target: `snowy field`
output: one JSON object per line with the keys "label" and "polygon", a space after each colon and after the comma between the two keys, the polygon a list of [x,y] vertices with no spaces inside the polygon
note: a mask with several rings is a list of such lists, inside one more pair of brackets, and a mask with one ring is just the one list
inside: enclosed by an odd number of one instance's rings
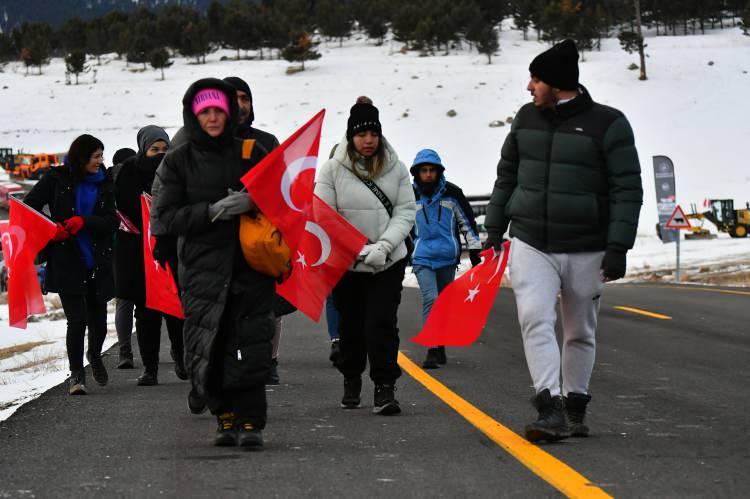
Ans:
{"label": "snowy field", "polygon": [[[161,82],[158,72],[106,56],[99,67],[91,60],[92,71],[80,76],[80,84],[65,86],[64,61],[55,58],[39,75],[24,76],[25,68],[17,63],[7,64],[0,75],[0,146],[35,152],[63,152],[77,135],[86,132],[103,139],[107,162],[119,147],[135,147],[136,130],[149,123],[164,126],[171,135],[181,126],[181,98],[191,82],[204,77],[240,76],[250,83],[253,93],[257,127],[272,132],[282,140],[323,107],[327,109],[321,146],[322,155],[343,137],[350,106],[358,95],[369,95],[379,109],[384,133],[408,166],[419,149],[429,147],[438,150],[447,168],[447,178],[461,186],[466,194],[487,194],[492,190],[500,148],[510,126],[489,127],[491,121],[505,121],[530,99],[526,88],[530,60],[549,46],[537,41],[523,41],[519,32],[509,30],[507,23],[500,35],[501,50],[489,66],[486,57],[463,50],[431,57],[400,53],[401,43],[390,42],[378,47],[357,36],[338,47],[338,42],[318,46],[323,58],[308,63],[306,71],[286,76],[287,61],[232,60],[235,51],[219,51],[209,55],[204,66],[178,57]],[[626,68],[638,58],[621,50],[616,39],[604,40],[601,52],[586,53],[580,66],[581,80],[596,101],[619,108],[627,115],[633,128],[643,170],[644,200],[638,239],[628,261],[630,273],[674,267],[674,244],[664,245],[655,237],[656,210],[651,156],[667,155],[675,162],[678,201],[687,212],[691,202],[699,206],[704,198],[732,198],[741,206],[750,199],[750,165],[743,151],[750,140],[750,102],[745,97],[750,86],[750,39],[737,28],[711,31],[702,36],[648,38],[648,82],[637,81],[637,72]],[[26,352],[0,361],[0,420],[8,417],[22,402],[63,381],[67,373],[64,342],[65,320],[31,323],[26,331],[7,328],[7,306],[0,304],[0,349],[27,342],[47,342]],[[750,259],[750,239],[732,239],[723,234],[713,241],[682,241],[682,260],[687,267]],[[405,284],[415,286],[413,275],[408,274]],[[116,340],[110,332],[105,348]]]}

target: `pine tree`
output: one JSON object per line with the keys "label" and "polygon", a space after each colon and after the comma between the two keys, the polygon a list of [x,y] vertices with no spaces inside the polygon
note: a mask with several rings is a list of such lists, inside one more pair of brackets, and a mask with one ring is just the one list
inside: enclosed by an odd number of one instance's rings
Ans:
{"label": "pine tree", "polygon": [[351,35],[353,22],[352,11],[350,7],[347,3],[336,0],[320,0],[317,4],[317,13],[318,25],[322,34],[331,38],[338,38],[340,48],[343,43],[343,39]]}
{"label": "pine tree", "polygon": [[11,36],[4,33],[0,32],[0,63],[7,62],[16,59],[18,55]]}
{"label": "pine tree", "polygon": [[52,34],[53,32],[52,27],[45,23],[24,23],[21,28],[20,33],[22,41],[22,59],[27,68],[37,65],[40,76],[42,73],[42,67],[48,60],[50,55]]}
{"label": "pine tree", "polygon": [[750,35],[750,0],[745,7],[740,13],[741,21],[741,25],[744,35]]}
{"label": "pine tree", "polygon": [[75,17],[65,22],[59,30],[58,34],[61,41],[62,48],[70,52],[86,51],[87,45],[87,33],[88,23],[76,17]]}
{"label": "pine tree", "polygon": [[475,21],[467,34],[467,38],[476,45],[478,51],[488,57],[488,64],[492,63],[492,56],[499,48],[498,34],[496,28],[485,20],[481,18]]}
{"label": "pine tree", "polygon": [[364,0],[358,6],[358,11],[355,12],[360,26],[366,33],[369,38],[376,40],[378,45],[382,45],[384,38],[388,31],[387,22],[388,18],[387,14],[388,10],[388,6],[386,0]]}
{"label": "pine tree", "polygon": [[413,4],[408,2],[400,3],[395,9],[391,25],[396,40],[404,43],[408,46],[415,38],[415,32],[418,24],[423,18],[423,13],[419,6]]}
{"label": "pine tree", "polygon": [[166,48],[160,47],[152,50],[149,54],[149,61],[151,66],[155,69],[161,70],[161,78],[162,82],[165,78],[164,73],[164,68],[170,67],[173,63],[170,59],[170,55]]}
{"label": "pine tree", "polygon": [[282,51],[282,57],[289,62],[301,62],[301,69],[305,70],[305,61],[318,59],[322,56],[314,50],[314,45],[311,35],[308,33],[304,32],[296,35],[288,46]]}
{"label": "pine tree", "polygon": [[532,24],[532,19],[535,9],[536,0],[514,0],[512,3],[512,13],[516,29],[522,31],[524,40],[528,40],[528,30]]}
{"label": "pine tree", "polygon": [[86,72],[90,69],[86,64],[86,54],[82,51],[75,51],[68,54],[65,58],[66,68],[68,72],[75,75],[75,84],[78,85],[78,75],[81,73]]}
{"label": "pine tree", "polygon": [[197,63],[205,62],[205,55],[211,51],[211,46],[209,32],[209,23],[205,20],[200,20],[188,23],[183,29],[181,34],[179,51],[184,57],[189,58],[195,57]]}

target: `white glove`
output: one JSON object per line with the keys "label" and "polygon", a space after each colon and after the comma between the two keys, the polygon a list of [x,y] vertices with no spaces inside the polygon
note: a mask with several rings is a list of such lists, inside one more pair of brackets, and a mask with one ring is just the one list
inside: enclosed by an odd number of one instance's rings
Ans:
{"label": "white glove", "polygon": [[384,267],[387,259],[387,254],[384,248],[380,244],[376,243],[371,245],[366,245],[363,251],[369,249],[365,257],[364,262],[365,264],[377,269]]}

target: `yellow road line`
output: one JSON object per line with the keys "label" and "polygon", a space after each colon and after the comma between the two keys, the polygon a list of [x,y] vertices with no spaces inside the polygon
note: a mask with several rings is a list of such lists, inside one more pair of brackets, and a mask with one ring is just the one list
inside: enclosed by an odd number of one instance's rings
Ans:
{"label": "yellow road line", "polygon": [[[671,286],[661,285],[649,285],[648,288],[670,289],[684,291],[689,291],[710,292],[746,296],[750,296],[750,291],[740,291],[720,289],[713,288],[693,285],[675,285]],[[624,284],[620,287],[637,288],[644,286],[637,286]]]}
{"label": "yellow road line", "polygon": [[711,292],[727,294],[746,296],[750,296],[750,292],[719,289],[711,288],[707,288],[696,286],[657,286],[665,289],[674,289],[686,291],[692,291]]}
{"label": "yellow road line", "polygon": [[672,317],[643,310],[635,308],[628,307],[622,306],[614,306],[615,309],[629,312],[654,318],[664,320],[671,320]]}
{"label": "yellow road line", "polygon": [[471,404],[421,369],[403,353],[399,351],[398,364],[410,375],[488,437],[552,486],[568,497],[575,498],[612,498],[608,494],[566,464],[524,439]]}

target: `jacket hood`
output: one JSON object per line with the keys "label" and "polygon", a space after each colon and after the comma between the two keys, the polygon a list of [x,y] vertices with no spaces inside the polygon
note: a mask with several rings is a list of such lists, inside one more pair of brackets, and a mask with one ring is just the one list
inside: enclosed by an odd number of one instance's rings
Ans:
{"label": "jacket hood", "polygon": [[[236,89],[228,83],[222,80],[215,78],[206,78],[194,82],[188,89],[183,98],[183,117],[184,127],[191,142],[202,146],[215,147],[231,143],[235,134],[235,130],[237,126],[236,119],[239,111],[236,96]],[[227,117],[227,121],[223,132],[219,137],[214,138],[207,134],[200,126],[197,119],[192,110],[192,103],[193,99],[198,92],[209,88],[218,90],[225,93],[230,107],[230,116]]]}
{"label": "jacket hood", "polygon": [[412,176],[416,177],[418,172],[419,167],[423,164],[431,164],[437,166],[441,176],[444,174],[445,168],[438,153],[431,149],[423,149],[417,153],[410,169],[410,172]]}

